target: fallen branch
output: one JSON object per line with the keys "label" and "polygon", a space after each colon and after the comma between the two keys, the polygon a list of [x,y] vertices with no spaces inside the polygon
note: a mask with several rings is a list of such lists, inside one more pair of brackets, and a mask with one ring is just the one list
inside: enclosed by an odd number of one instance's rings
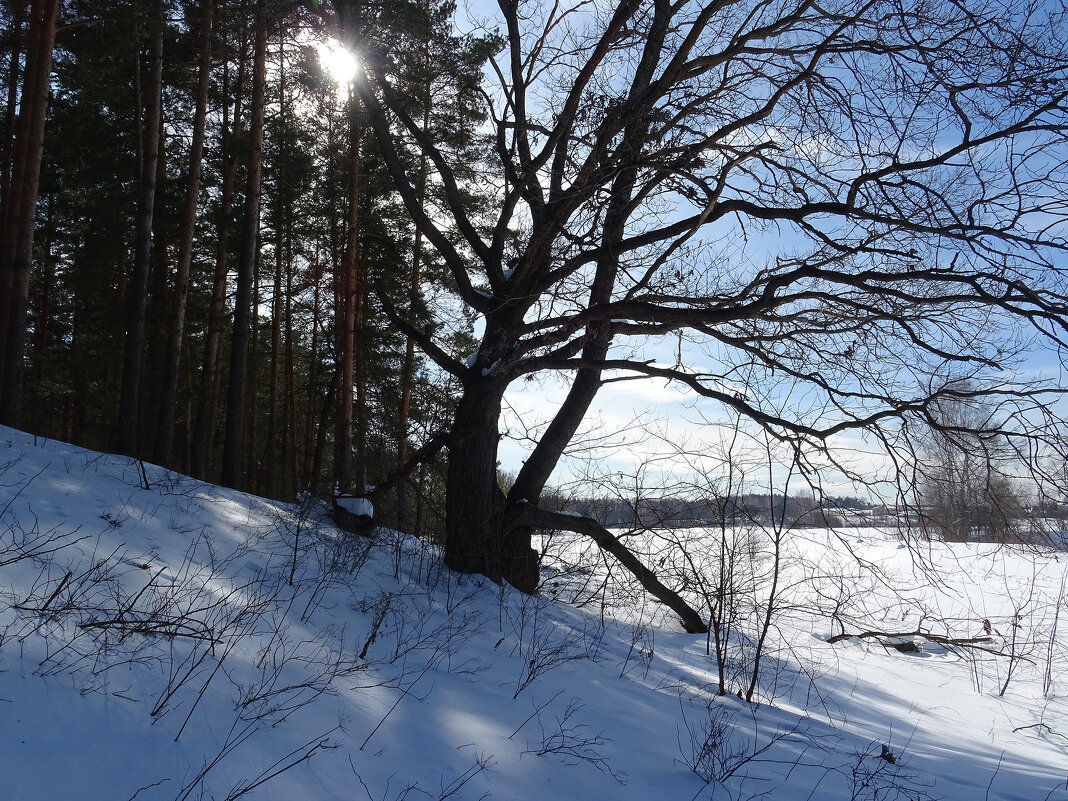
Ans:
{"label": "fallen branch", "polygon": [[[917,629],[913,631],[905,632],[868,631],[857,633],[841,633],[828,638],[827,642],[832,644],[845,640],[854,638],[861,639],[875,639],[886,648],[894,648],[908,653],[910,645],[914,646],[908,638],[917,637],[942,646],[948,650],[952,651],[957,648],[970,648],[983,651],[1000,656],[1009,656],[1004,652],[983,646],[994,641],[994,637],[984,636],[961,638],[938,634]],[[902,642],[892,642],[898,639]]]}
{"label": "fallen branch", "polygon": [[118,618],[90,621],[78,625],[80,629],[118,629],[125,636],[132,633],[151,637],[158,636],[169,638],[182,638],[200,640],[215,643],[218,639],[213,629],[202,622],[185,618],[162,618],[130,619],[120,615]]}

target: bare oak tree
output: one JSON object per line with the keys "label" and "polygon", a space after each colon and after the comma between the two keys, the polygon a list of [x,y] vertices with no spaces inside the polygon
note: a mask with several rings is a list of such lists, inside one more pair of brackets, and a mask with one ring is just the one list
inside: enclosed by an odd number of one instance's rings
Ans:
{"label": "bare oak tree", "polygon": [[[448,437],[446,562],[532,592],[539,578],[530,534],[540,526],[588,533],[619,556],[625,549],[595,523],[537,506],[548,479],[604,384],[639,375],[671,380],[795,445],[805,467],[834,462],[841,438],[862,433],[893,454],[903,428],[939,422],[931,411],[946,386],[963,379],[997,401],[999,427],[1027,453],[1059,432],[1050,403],[1064,388],[1012,372],[1035,346],[1056,354],[1065,341],[1064,231],[1068,78],[1063,3],[1018,3],[1005,0],[907,0],[815,3],[808,0],[623,0],[617,3],[498,0],[502,42],[483,94],[489,152],[477,185],[486,199],[474,206],[467,170],[407,113],[403,90],[389,80],[389,45],[367,54],[359,90],[396,186],[424,240],[436,248],[452,274],[458,301],[482,318],[480,348],[473,356],[448,351],[444,337],[410,323],[406,309],[390,309],[395,323],[464,388]],[[549,370],[571,376],[567,397],[540,438],[506,496],[498,486],[497,469],[501,400],[513,382]],[[437,201],[426,203],[414,165],[426,157]],[[656,343],[667,333],[687,339],[672,364]],[[678,608],[676,596],[638,563],[649,589]],[[681,613],[691,631],[703,626],[698,616]]]}

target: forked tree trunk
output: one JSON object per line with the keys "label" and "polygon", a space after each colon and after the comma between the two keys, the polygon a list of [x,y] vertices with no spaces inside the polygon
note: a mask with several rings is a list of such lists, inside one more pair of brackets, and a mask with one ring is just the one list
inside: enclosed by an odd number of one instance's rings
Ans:
{"label": "forked tree trunk", "polygon": [[[489,376],[468,378],[455,417],[448,444],[449,456],[446,483],[446,525],[445,562],[452,569],[465,573],[479,573],[497,582],[506,581],[520,591],[534,593],[540,580],[538,554],[531,546],[531,535],[540,528],[563,528],[588,536],[629,571],[648,592],[678,614],[685,630],[692,633],[705,633],[707,628],[699,613],[677,593],[658,580],[654,573],[605,528],[590,518],[577,518],[538,509],[536,499],[512,494],[507,502],[498,484],[497,461],[499,438],[498,425],[506,382]],[[476,364],[473,374],[478,375]]]}
{"label": "forked tree trunk", "polygon": [[[517,502],[521,500],[536,504],[553,471],[581,425],[602,384],[602,370],[596,366],[578,369],[566,399],[521,469],[509,494],[510,507],[509,538],[528,543],[535,530],[516,519]],[[649,122],[639,114],[624,127],[623,166],[614,178],[601,229],[602,255],[598,258],[587,304],[590,308],[611,302],[620,265],[617,245],[624,241],[636,186],[641,145],[645,141]],[[598,321],[587,325],[582,357],[592,363],[605,360],[612,343],[612,335],[608,321]],[[633,82],[632,92],[638,92],[652,81],[655,67],[653,59],[643,58]],[[649,35],[651,42],[662,44],[667,32],[667,19],[660,9]],[[655,44],[647,52],[659,52],[660,46]],[[521,547],[518,541],[513,547]]]}

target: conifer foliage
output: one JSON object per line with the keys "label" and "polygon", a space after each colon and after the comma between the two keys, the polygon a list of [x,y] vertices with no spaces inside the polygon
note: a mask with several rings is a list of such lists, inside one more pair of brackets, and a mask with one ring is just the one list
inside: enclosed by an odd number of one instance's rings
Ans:
{"label": "conifer foliage", "polygon": [[[2,345],[4,422],[88,446],[116,450],[245,489],[281,497],[366,486],[393,472],[446,420],[455,390],[384,317],[383,303],[409,307],[430,325],[430,301],[447,281],[435,252],[418,236],[389,180],[357,95],[330,74],[317,53],[322,42],[410,41],[415,58],[397,70],[412,88],[407,107],[430,126],[447,119],[460,129],[440,133],[461,147],[472,138],[470,101],[439,88],[431,97],[432,75],[453,76],[455,61],[469,61],[468,78],[482,56],[442,50],[467,46],[451,35],[451,5],[418,3],[169,0],[5,2],[2,60],[7,83],[3,161]],[[441,521],[433,501],[439,469],[431,459],[391,490],[405,499],[405,526],[429,531]],[[466,338],[471,322],[463,317],[448,323],[458,347]]]}

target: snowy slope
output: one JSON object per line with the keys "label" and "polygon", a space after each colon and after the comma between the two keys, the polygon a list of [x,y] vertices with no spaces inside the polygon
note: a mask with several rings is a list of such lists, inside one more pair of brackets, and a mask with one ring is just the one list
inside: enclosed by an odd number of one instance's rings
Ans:
{"label": "snowy slope", "polygon": [[[844,542],[824,531],[791,534],[782,600],[755,703],[710,694],[717,676],[703,637],[687,635],[651,601],[629,592],[618,576],[605,585],[598,558],[574,566],[585,546],[570,539],[546,544],[569,559],[537,599],[444,570],[432,546],[385,531],[369,542],[338,533],[317,504],[285,505],[218,488],[136,462],[0,429],[0,797],[14,801],[224,799],[668,799],[1068,799],[1067,635],[1056,636],[1067,562],[1063,556],[937,544],[918,552],[875,531],[851,531]],[[825,642],[840,630],[941,631],[960,637],[982,634],[988,621],[992,648],[1018,658],[971,650],[961,655],[924,641],[917,653],[902,653],[871,638]],[[918,568],[937,564],[941,583]]]}

